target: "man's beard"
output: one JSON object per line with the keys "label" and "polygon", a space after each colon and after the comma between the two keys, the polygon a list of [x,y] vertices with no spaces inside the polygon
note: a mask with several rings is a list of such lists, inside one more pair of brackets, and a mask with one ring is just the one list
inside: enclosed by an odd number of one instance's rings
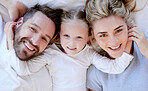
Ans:
{"label": "man's beard", "polygon": [[[13,44],[16,55],[19,59],[23,61],[27,61],[39,55],[36,54],[39,52],[36,52],[29,56],[27,52],[27,51],[21,49],[21,44],[24,42],[21,40],[26,39],[28,38],[24,37],[22,39],[19,33],[21,30],[21,26],[15,30],[14,39],[14,40]],[[25,58],[21,58],[19,55],[23,54],[22,53],[25,55]]]}

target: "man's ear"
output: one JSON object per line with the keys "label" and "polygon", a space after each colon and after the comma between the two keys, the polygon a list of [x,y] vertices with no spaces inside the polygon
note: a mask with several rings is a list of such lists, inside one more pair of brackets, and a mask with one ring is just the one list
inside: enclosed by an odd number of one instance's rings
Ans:
{"label": "man's ear", "polygon": [[16,28],[17,28],[23,24],[23,17],[22,17],[15,23],[17,23]]}

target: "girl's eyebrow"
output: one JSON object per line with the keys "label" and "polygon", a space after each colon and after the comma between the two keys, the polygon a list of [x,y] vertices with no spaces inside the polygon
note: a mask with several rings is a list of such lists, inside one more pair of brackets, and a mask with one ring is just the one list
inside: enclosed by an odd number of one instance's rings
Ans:
{"label": "girl's eyebrow", "polygon": [[123,25],[122,25],[118,26],[118,27],[113,30],[115,30],[120,29],[118,28],[123,27]]}
{"label": "girl's eyebrow", "polygon": [[96,34],[103,34],[108,32],[99,32]]}

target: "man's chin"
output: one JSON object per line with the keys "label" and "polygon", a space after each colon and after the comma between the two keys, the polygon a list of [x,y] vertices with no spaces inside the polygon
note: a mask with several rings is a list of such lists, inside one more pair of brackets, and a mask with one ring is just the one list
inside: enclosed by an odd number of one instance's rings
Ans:
{"label": "man's chin", "polygon": [[25,57],[16,56],[22,61],[27,61],[33,58],[33,56]]}
{"label": "man's chin", "polygon": [[28,61],[37,57],[38,56],[42,55],[42,53],[40,54],[34,55],[36,54],[29,56],[23,57],[19,56],[21,57],[17,56],[21,61]]}
{"label": "man's chin", "polygon": [[37,56],[34,55],[36,54],[30,55],[26,55],[23,53],[16,53],[16,56],[22,61],[27,61]]}

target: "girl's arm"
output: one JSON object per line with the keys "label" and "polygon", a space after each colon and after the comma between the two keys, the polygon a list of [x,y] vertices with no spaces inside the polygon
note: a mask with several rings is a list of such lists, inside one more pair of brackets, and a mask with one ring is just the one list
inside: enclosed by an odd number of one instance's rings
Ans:
{"label": "girl's arm", "polygon": [[[29,75],[37,72],[44,66],[47,64],[49,64],[49,60],[48,55],[41,55],[39,56],[26,61],[23,61],[18,58],[15,54],[15,51],[14,50],[10,51],[10,52],[7,57],[8,57],[9,60],[7,61],[10,67],[15,70],[16,73],[21,76]],[[48,63],[47,61],[48,59]]]}
{"label": "girl's arm", "polygon": [[16,22],[10,21],[11,22],[7,22],[5,25],[4,29],[7,39],[7,48],[10,50],[14,49],[13,48],[13,44],[14,34],[14,30],[16,26]]}
{"label": "girl's arm", "polygon": [[145,36],[145,34],[136,27],[133,27],[133,28],[129,30],[129,39],[135,41],[138,46],[139,49],[142,54],[148,59],[148,42]]}
{"label": "girl's arm", "polygon": [[133,56],[128,54],[124,52],[121,57],[119,57],[115,59],[110,59],[106,57],[104,57],[98,54],[99,53],[94,53],[93,59],[91,60],[93,60],[92,63],[96,68],[106,73],[115,74],[119,74],[123,72],[127,67],[130,63],[130,62],[133,58]]}

